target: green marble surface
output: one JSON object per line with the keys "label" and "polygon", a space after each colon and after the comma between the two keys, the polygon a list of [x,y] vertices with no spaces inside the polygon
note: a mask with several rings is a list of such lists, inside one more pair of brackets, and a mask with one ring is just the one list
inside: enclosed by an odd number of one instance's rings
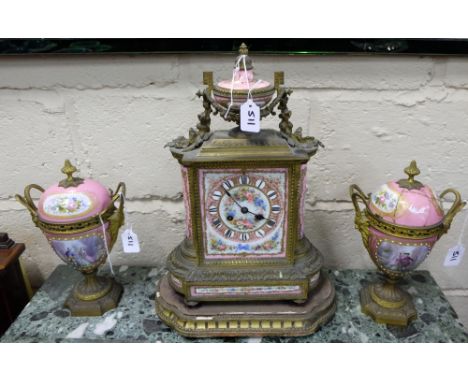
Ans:
{"label": "green marble surface", "polygon": [[427,271],[415,271],[401,284],[413,295],[419,318],[406,328],[389,327],[376,323],[360,312],[358,292],[361,286],[376,280],[380,277],[377,272],[358,270],[329,271],[337,289],[337,312],[334,318],[316,333],[305,337],[287,337],[190,339],[182,337],[162,323],[155,313],[155,284],[165,270],[156,268],[120,267],[116,272],[116,278],[124,287],[124,293],[118,309],[107,312],[103,317],[70,317],[69,312],[62,305],[72,286],[80,278],[80,274],[69,267],[62,265],[56,269],[2,338],[0,342],[468,342],[468,334],[458,319],[456,314],[431,276]]}

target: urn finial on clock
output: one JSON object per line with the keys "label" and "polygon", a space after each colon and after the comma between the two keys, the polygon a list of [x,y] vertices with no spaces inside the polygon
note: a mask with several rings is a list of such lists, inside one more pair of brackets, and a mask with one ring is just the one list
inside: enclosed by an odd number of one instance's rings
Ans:
{"label": "urn finial on clock", "polygon": [[242,43],[241,44],[239,48],[239,51],[238,51],[240,55],[246,55],[248,54],[248,50],[247,46],[244,42]]}

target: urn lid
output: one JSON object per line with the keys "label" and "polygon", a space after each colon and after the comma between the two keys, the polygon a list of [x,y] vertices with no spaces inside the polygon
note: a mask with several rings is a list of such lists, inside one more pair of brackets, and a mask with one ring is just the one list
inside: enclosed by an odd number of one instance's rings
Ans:
{"label": "urn lid", "polygon": [[384,184],[373,193],[370,196],[369,208],[373,214],[377,215],[386,221],[398,225],[412,227],[426,227],[436,225],[443,221],[444,213],[440,203],[434,194],[431,188],[414,179],[420,172],[414,159],[409,166],[405,168],[404,172],[408,175],[408,179],[403,179],[396,181],[391,181]]}
{"label": "urn lid", "polygon": [[66,176],[66,178],[46,189],[41,195],[38,205],[38,215],[41,220],[51,223],[71,223],[86,220],[97,215],[106,209],[111,204],[111,192],[100,183],[91,179],[83,179],[72,175],[78,170],[71,164],[69,160],[66,160],[64,166],[61,170]]}
{"label": "urn lid", "polygon": [[248,49],[245,43],[242,43],[239,48],[239,54],[236,58],[232,78],[220,81],[213,86],[213,94],[215,99],[223,105],[231,104],[234,109],[238,108],[242,103],[246,101],[250,90],[250,94],[257,105],[261,107],[270,101],[274,93],[275,89],[273,84],[265,80],[259,79],[255,79],[252,60],[248,54]]}

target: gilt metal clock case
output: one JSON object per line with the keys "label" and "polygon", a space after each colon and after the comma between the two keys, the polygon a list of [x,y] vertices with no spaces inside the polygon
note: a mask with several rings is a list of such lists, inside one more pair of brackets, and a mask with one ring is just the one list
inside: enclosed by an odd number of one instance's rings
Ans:
{"label": "gilt metal clock case", "polygon": [[[322,257],[304,234],[304,202],[306,183],[307,162],[316,152],[321,142],[311,137],[303,137],[299,127],[294,132],[287,103],[292,90],[283,87],[283,72],[276,72],[274,84],[264,83],[265,89],[257,89],[252,95],[255,102],[257,96],[264,102],[266,89],[274,89],[276,97],[260,109],[262,118],[275,113],[274,108],[279,109],[279,130],[263,129],[258,134],[244,133],[237,127],[230,130],[210,131],[211,113],[218,114],[227,121],[239,123],[239,104],[234,104],[232,108],[220,101],[223,81],[214,86],[212,72],[204,72],[205,89],[196,94],[203,99],[204,111],[198,116],[199,122],[195,129],[190,129],[189,138],[180,137],[168,144],[173,155],[180,162],[184,186],[184,199],[186,211],[186,237],[168,257],[169,283],[172,288],[184,295],[186,303],[193,305],[205,301],[293,300],[300,303],[307,300],[310,291],[319,285]],[[235,90],[238,98],[248,93],[239,85]]]}

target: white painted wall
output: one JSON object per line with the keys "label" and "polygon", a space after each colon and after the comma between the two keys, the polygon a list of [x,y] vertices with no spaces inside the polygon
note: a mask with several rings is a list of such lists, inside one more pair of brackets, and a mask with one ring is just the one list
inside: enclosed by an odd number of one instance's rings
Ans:
{"label": "white painted wall", "polygon": [[[36,183],[47,186],[62,178],[60,170],[66,157],[77,163],[83,177],[92,176],[113,189],[120,180],[127,183],[129,217],[139,235],[143,251],[137,255],[123,255],[119,242],[112,254],[114,264],[151,265],[162,263],[169,252],[183,237],[184,214],[178,165],[163,144],[186,132],[197,123],[196,114],[201,111],[200,101],[194,94],[201,86],[202,70],[213,70],[217,78],[229,78],[233,60],[231,56],[186,55],[25,58],[0,57],[0,231],[8,231],[14,240],[26,243],[27,249],[24,259],[34,285],[38,286],[60,262],[38,229],[34,227],[26,210],[14,200],[14,194],[22,191],[25,184]],[[431,57],[376,57],[344,56],[315,57],[255,56],[257,77],[271,79],[274,70],[284,70],[287,84],[295,89],[290,104],[294,124],[320,139],[327,146],[310,161],[306,222],[307,235],[324,254],[327,267],[375,269],[354,228],[352,207],[348,195],[348,184],[357,183],[368,193],[389,179],[399,179],[411,159],[416,159],[422,172],[420,179],[438,192],[448,187],[456,187],[468,199],[468,60],[463,58]],[[421,268],[430,270],[465,322],[468,326],[468,259],[457,268],[442,268],[446,251],[457,241],[467,209],[456,218],[449,234],[441,239]],[[264,127],[276,128],[278,121],[274,118],[264,123]],[[217,118],[213,128],[226,126]],[[462,239],[468,246],[468,231]]]}

